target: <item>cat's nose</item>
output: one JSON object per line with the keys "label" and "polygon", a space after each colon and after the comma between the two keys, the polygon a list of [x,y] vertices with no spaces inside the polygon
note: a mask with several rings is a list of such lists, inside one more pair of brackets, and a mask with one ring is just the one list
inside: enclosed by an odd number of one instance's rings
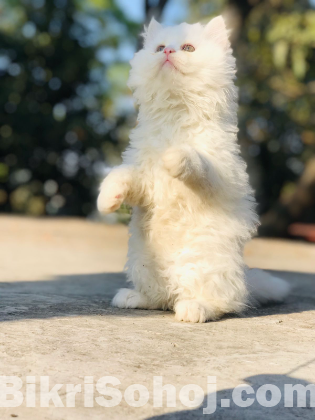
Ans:
{"label": "cat's nose", "polygon": [[175,49],[174,49],[170,47],[167,47],[164,49],[164,53],[168,56],[170,54],[175,52]]}

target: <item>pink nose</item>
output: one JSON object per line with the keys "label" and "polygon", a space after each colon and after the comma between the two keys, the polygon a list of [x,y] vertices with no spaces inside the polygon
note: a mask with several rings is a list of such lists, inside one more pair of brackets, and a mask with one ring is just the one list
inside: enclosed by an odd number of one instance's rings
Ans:
{"label": "pink nose", "polygon": [[175,49],[168,47],[167,46],[164,50],[164,52],[167,56],[168,58],[168,55],[175,52]]}

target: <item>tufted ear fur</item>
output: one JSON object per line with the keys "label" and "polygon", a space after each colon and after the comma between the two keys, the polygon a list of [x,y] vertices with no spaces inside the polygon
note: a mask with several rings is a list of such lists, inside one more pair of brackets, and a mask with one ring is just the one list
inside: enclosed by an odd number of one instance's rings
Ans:
{"label": "tufted ear fur", "polygon": [[229,32],[226,28],[224,20],[222,16],[218,16],[211,20],[205,27],[205,32],[209,38],[210,38],[217,43],[222,47],[225,49],[229,48],[230,44],[228,36]]}
{"label": "tufted ear fur", "polygon": [[144,41],[144,45],[148,44],[156,35],[162,27],[162,25],[155,20],[154,17],[153,17],[150,22],[149,26],[144,28],[144,34],[143,32]]}

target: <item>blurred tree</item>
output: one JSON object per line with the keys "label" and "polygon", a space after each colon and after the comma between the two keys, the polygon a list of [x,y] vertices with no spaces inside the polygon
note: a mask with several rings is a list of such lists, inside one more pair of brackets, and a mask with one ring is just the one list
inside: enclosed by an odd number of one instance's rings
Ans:
{"label": "blurred tree", "polygon": [[[139,45],[138,35],[143,25],[128,19],[128,9],[121,0],[0,0],[0,103],[2,111],[0,118],[0,211],[26,212],[32,214],[62,214],[87,215],[94,207],[98,180],[110,166],[119,162],[121,153],[128,140],[129,129],[134,123],[135,112],[126,84],[129,66],[127,62]],[[239,139],[257,197],[262,223],[261,234],[288,235],[288,225],[297,221],[314,222],[314,169],[311,159],[315,149],[315,65],[315,13],[307,0],[188,0],[181,3],[181,8],[188,4],[187,21],[206,21],[223,11],[230,27],[234,28],[232,35],[233,46],[238,62],[238,84],[240,88]],[[143,19],[147,24],[152,16],[162,20],[167,6],[176,2],[172,0],[143,0]]]}
{"label": "blurred tree", "polygon": [[119,32],[123,26],[135,37],[139,26],[129,22],[112,2],[106,1],[77,2],[62,0],[51,2],[39,0],[1,2],[0,33],[0,103],[1,109],[0,132],[0,211],[22,212],[35,215],[56,214],[88,215],[94,207],[97,180],[104,172],[104,155],[107,165],[119,161],[120,153],[127,139],[126,118],[124,112],[117,111],[113,116],[114,97],[124,94],[127,88],[117,88],[121,74],[125,75],[127,67],[125,61],[121,64],[115,60],[115,66],[106,68],[101,58],[118,48],[122,36]]}
{"label": "blurred tree", "polygon": [[[294,220],[315,221],[315,211],[312,197],[305,201],[307,209],[302,205],[297,206],[302,210],[293,216],[292,212],[283,210],[294,196],[296,201],[300,195],[297,191],[302,185],[299,180],[315,150],[315,137],[314,133],[315,119],[314,107],[315,103],[315,57],[314,53],[315,41],[315,12],[309,8],[309,3],[303,0],[296,2],[292,0],[267,0],[258,2],[248,2],[247,14],[241,16],[243,21],[235,49],[238,58],[240,94],[240,138],[257,194],[259,209],[262,219],[261,234],[285,236],[289,234],[288,227]],[[284,213],[292,215],[285,218]]]}
{"label": "blurred tree", "polygon": [[[315,222],[314,198],[310,195],[305,200],[305,194],[314,194],[312,187],[304,189],[303,195],[298,192],[304,182],[300,182],[300,178],[304,171],[310,176],[311,170],[308,163],[315,150],[315,49],[315,11],[311,9],[308,0],[221,0],[210,1],[199,0],[191,4],[192,20],[206,19],[223,11],[230,27],[234,29],[232,35],[233,47],[238,63],[238,84],[240,91],[239,128],[239,139],[257,197],[259,212],[262,216],[261,234],[287,236],[288,226],[295,221]],[[303,203],[298,204],[299,211],[292,212],[289,208],[293,200],[299,200],[303,197]],[[315,180],[315,172],[312,179],[311,185]]]}
{"label": "blurred tree", "polygon": [[145,22],[147,25],[150,21],[152,17],[153,17],[160,22],[162,14],[168,0],[145,0],[145,15],[146,17]]}

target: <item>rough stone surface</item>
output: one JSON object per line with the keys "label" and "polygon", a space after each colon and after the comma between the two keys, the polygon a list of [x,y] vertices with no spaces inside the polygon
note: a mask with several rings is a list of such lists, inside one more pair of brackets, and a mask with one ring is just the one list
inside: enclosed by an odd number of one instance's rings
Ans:
{"label": "rough stone surface", "polygon": [[[283,384],[302,384],[315,383],[315,280],[315,246],[304,243],[256,239],[246,247],[245,255],[248,265],[277,271],[278,275],[289,280],[295,289],[285,304],[253,310],[241,317],[229,316],[216,323],[190,324],[176,322],[172,313],[159,311],[119,310],[111,308],[109,304],[115,290],[126,284],[122,272],[127,250],[127,228],[123,226],[109,226],[76,219],[32,219],[2,216],[0,220],[0,375],[16,375],[22,379],[24,392],[26,376],[35,376],[37,391],[35,408],[26,407],[25,402],[18,408],[0,408],[0,419],[6,420],[16,416],[24,420],[113,419],[196,419],[202,418],[227,419],[314,419],[315,408],[283,408],[283,400],[275,407],[265,408],[255,402],[249,408],[240,408],[231,404],[230,408],[221,407],[221,398],[231,398],[231,391],[237,385],[248,382],[255,390],[263,384],[276,384],[283,394]],[[83,395],[77,394],[75,407],[41,407],[38,396],[40,376],[46,376],[50,378],[50,387],[57,384],[84,384],[84,376],[94,376],[94,382],[104,376],[115,376],[121,383],[119,389],[123,392],[131,384],[141,384],[148,388],[150,395],[148,403],[141,407],[130,407],[124,399],[117,407],[105,408],[94,402],[94,407],[84,407]],[[202,407],[206,405],[206,400],[197,408],[188,409],[180,401],[179,392],[184,385],[195,384],[202,388],[207,399],[207,376],[216,376],[218,407],[214,415],[202,415]],[[153,376],[163,376],[163,384],[172,384],[176,387],[177,407],[166,407],[166,400],[161,408],[153,407],[152,390]],[[62,402],[66,404],[67,392],[65,385],[59,391]]]}

